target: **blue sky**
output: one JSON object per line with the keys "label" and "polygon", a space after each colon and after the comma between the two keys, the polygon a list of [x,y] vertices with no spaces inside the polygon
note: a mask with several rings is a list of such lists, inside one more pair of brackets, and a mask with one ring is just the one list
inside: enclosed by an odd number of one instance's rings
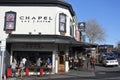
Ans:
{"label": "blue sky", "polygon": [[120,40],[120,0],[65,0],[72,5],[74,11],[75,11],[78,21],[81,22],[89,20],[95,19],[99,25],[103,28],[106,34],[106,40],[102,42],[98,43],[99,44],[111,44],[116,46]]}

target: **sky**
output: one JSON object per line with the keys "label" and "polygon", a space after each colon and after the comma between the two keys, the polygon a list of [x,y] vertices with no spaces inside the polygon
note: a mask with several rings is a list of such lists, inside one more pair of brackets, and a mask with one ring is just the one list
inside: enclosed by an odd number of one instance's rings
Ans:
{"label": "sky", "polygon": [[105,41],[99,42],[96,43],[98,44],[102,44],[100,45],[108,44],[112,45],[117,46],[117,45],[120,40],[120,0],[66,0],[68,3],[72,5],[73,10],[74,10],[78,20],[78,22],[83,22],[88,20],[92,20],[95,19],[100,26],[104,29],[105,33]]}

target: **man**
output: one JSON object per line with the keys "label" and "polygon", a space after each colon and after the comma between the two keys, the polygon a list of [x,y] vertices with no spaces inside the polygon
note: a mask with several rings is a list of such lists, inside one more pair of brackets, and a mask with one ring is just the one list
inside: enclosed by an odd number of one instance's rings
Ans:
{"label": "man", "polygon": [[23,58],[22,61],[25,66],[26,58]]}
{"label": "man", "polygon": [[47,65],[50,65],[51,63],[51,61],[49,57],[46,61]]}
{"label": "man", "polygon": [[96,58],[95,57],[91,57],[90,60],[91,67],[92,71],[96,71],[95,70]]}

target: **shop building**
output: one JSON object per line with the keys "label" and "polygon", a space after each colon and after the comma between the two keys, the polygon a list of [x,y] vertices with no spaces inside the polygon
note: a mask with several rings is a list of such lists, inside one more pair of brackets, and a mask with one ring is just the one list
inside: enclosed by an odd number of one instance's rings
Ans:
{"label": "shop building", "polygon": [[52,63],[52,72],[53,74],[58,73],[62,71],[64,72],[68,72],[69,70],[69,62],[68,60],[70,55],[74,55],[79,51],[83,51],[86,46],[90,46],[89,44],[82,42],[79,41],[80,38],[78,29],[76,16],[73,9],[71,5],[63,0],[1,0],[0,3],[0,30],[0,41],[1,51],[5,53],[4,58],[5,56],[4,65],[7,68],[14,58],[15,59],[16,59],[18,63],[22,58],[27,57],[28,57],[32,64],[35,65],[37,58],[41,57],[44,61],[45,60],[49,57],[51,59]]}

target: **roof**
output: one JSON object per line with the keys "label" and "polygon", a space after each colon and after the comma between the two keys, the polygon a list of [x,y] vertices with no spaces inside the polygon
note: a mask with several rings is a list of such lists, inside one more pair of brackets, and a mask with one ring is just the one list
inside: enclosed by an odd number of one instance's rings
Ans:
{"label": "roof", "polygon": [[33,43],[31,42],[38,43],[48,43],[61,44],[65,44],[73,46],[87,46],[88,47],[93,45],[83,42],[76,41],[74,38],[68,36],[54,35],[31,35],[27,34],[29,35],[22,34],[24,35],[20,34],[11,34],[11,36],[10,34],[6,40],[6,43]]}
{"label": "roof", "polygon": [[65,0],[0,0],[0,2],[53,2],[57,1],[66,2]]}
{"label": "roof", "polygon": [[72,15],[73,16],[75,16],[75,12],[73,10],[72,6],[70,4],[63,0],[0,0],[0,6],[58,6],[63,8],[67,8],[70,12]]}

